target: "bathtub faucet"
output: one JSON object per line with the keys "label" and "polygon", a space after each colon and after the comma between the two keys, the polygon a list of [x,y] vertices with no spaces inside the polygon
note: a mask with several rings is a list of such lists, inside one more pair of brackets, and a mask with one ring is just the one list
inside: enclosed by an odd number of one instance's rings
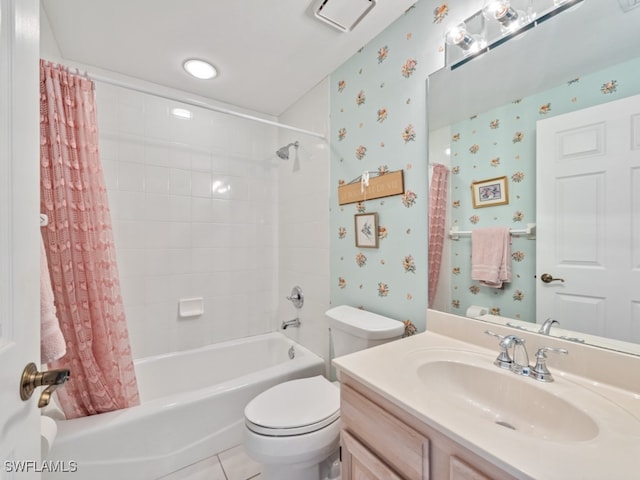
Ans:
{"label": "bathtub faucet", "polygon": [[291,326],[296,327],[300,327],[301,323],[298,316],[295,319],[287,321],[283,321],[281,327],[282,329],[286,329],[286,328]]}

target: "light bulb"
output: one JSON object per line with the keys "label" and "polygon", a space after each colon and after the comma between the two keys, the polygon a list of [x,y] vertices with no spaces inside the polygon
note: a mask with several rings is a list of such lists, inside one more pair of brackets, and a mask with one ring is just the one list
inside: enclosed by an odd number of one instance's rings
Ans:
{"label": "light bulb", "polygon": [[503,34],[509,34],[515,32],[524,26],[525,24],[531,20],[530,16],[526,13],[520,10],[515,10],[512,6],[510,0],[486,0],[482,10],[485,17],[489,20],[494,20],[500,23]]}
{"label": "light bulb", "polygon": [[465,50],[469,50],[473,47],[476,42],[474,38],[467,32],[466,27],[464,23],[460,23],[448,29],[445,35],[445,39],[448,44],[452,45],[456,45]]}
{"label": "light bulb", "polygon": [[482,10],[485,17],[489,20],[496,20],[505,28],[509,27],[515,22],[519,22],[519,15],[517,11],[512,8],[509,0],[487,0],[484,5]]}

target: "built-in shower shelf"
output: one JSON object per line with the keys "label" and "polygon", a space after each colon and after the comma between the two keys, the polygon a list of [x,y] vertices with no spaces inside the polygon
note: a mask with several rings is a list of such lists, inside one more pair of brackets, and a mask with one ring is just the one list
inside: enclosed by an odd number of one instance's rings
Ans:
{"label": "built-in shower shelf", "polygon": [[202,315],[204,312],[204,302],[202,297],[195,298],[188,298],[179,300],[179,318],[185,318],[196,317]]}

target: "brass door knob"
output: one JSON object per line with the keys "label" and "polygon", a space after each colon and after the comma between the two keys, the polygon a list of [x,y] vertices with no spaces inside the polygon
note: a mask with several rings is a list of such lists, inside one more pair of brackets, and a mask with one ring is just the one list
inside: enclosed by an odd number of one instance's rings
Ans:
{"label": "brass door knob", "polygon": [[70,370],[66,369],[52,370],[41,372],[38,371],[35,363],[29,363],[23,371],[20,386],[20,396],[23,401],[28,400],[32,395],[36,387],[43,386],[48,386],[42,393],[37,406],[41,408],[48,405],[51,396],[56,388],[60,385],[64,384],[70,377]]}
{"label": "brass door knob", "polygon": [[555,278],[551,275],[546,273],[541,275],[541,281],[545,283],[550,283],[554,281],[557,281],[564,282],[565,280],[561,278]]}

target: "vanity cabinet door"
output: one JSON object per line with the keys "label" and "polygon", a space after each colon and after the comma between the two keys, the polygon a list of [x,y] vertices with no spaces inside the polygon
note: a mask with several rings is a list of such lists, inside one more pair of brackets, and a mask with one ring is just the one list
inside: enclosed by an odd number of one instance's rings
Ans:
{"label": "vanity cabinet door", "polygon": [[399,476],[381,460],[351,435],[347,431],[342,431],[341,436],[343,461],[341,476],[343,480],[404,480]]}
{"label": "vanity cabinet door", "polygon": [[450,459],[450,480],[491,480],[491,479],[458,458],[453,455]]}
{"label": "vanity cabinet door", "polygon": [[408,480],[428,480],[430,471],[429,456],[429,439],[412,428],[378,405],[346,385],[341,385],[341,418],[343,435],[347,435],[363,445],[371,455],[397,473],[397,477],[371,477],[363,476],[357,477],[343,476],[343,480],[348,480],[374,478],[398,478]]}
{"label": "vanity cabinet door", "polygon": [[514,480],[518,479],[457,442],[446,434],[428,425],[342,371],[341,378],[341,406],[342,480],[482,480]]}

